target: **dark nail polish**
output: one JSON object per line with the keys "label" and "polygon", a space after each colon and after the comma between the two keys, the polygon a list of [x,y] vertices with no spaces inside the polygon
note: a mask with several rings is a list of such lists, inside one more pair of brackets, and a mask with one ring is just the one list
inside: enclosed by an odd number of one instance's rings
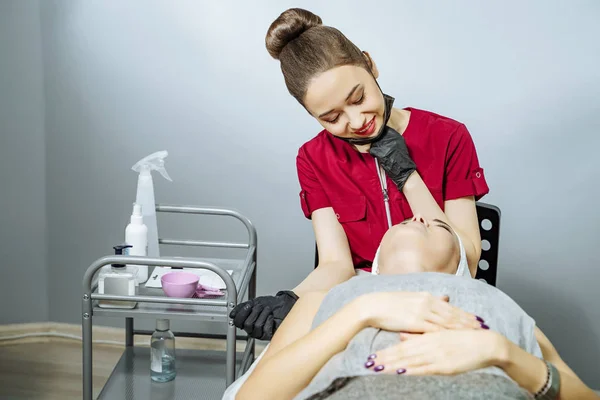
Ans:
{"label": "dark nail polish", "polygon": [[369,361],[365,363],[365,368],[369,368],[373,366],[376,363],[372,360]]}
{"label": "dark nail polish", "polygon": [[376,354],[372,354],[368,356],[368,358],[369,360],[374,359],[377,357]]}
{"label": "dark nail polish", "polygon": [[398,375],[399,374],[404,374],[407,370],[403,368],[401,368],[396,371]]}
{"label": "dark nail polish", "polygon": [[384,366],[383,365],[379,365],[375,367],[374,370],[375,372],[379,372],[383,370],[384,370]]}
{"label": "dark nail polish", "polygon": [[480,322],[480,323],[484,323],[485,322],[481,317],[477,316],[476,315],[476,320]]}
{"label": "dark nail polish", "polygon": [[489,326],[485,325],[487,324],[481,323],[481,328],[486,329],[490,329]]}

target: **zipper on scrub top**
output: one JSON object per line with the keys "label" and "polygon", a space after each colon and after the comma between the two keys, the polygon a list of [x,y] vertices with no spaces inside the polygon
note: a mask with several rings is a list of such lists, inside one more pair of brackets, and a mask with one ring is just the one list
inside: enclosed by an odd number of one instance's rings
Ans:
{"label": "zipper on scrub top", "polygon": [[383,196],[386,215],[387,219],[388,229],[392,227],[391,214],[389,203],[389,196],[387,188],[387,183],[386,176],[379,165],[378,161],[375,157],[375,162],[377,171],[379,178]]}

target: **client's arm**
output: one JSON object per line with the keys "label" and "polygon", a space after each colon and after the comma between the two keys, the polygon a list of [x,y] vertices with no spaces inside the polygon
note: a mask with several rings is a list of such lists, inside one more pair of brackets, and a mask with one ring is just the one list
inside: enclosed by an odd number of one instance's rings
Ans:
{"label": "client's arm", "polygon": [[[499,360],[499,366],[521,386],[532,393],[536,392],[545,384],[547,371],[545,363],[537,357],[532,355],[513,343],[502,337],[500,341],[498,360]],[[549,340],[537,326],[535,332],[536,339],[541,348],[544,359],[554,365],[559,372],[561,384],[559,398],[562,400],[599,400],[600,396],[594,393],[590,388],[586,386],[561,358],[556,350]]]}
{"label": "client's arm", "polygon": [[351,338],[365,326],[365,318],[359,314],[356,302],[352,302],[343,308],[313,331],[309,332],[311,322],[320,302],[318,295],[306,294],[300,298],[276,332],[266,354],[241,388],[236,397],[237,400],[255,399],[267,400],[272,399],[283,400],[292,398],[306,387],[322,366],[333,356],[344,349]]}
{"label": "client's arm", "polygon": [[446,328],[451,329],[472,329],[480,326],[474,315],[465,312],[449,304],[447,297],[435,297],[428,293],[393,292],[395,293],[373,293],[361,296],[348,303],[315,329],[310,332],[310,327],[324,294],[307,294],[300,298],[276,332],[268,350],[241,388],[236,399],[275,399],[280,400],[292,398],[304,388],[331,357],[345,349],[348,343],[361,329],[370,326],[392,331],[429,332]]}
{"label": "client's arm", "polygon": [[[401,334],[401,343],[377,353],[376,361],[385,367],[385,371],[392,372],[401,370],[404,375],[453,375],[491,366],[496,366],[501,368],[524,389],[532,393],[539,391],[546,382],[547,370],[545,363],[539,358],[527,352],[499,333],[492,331],[442,331],[419,335]],[[555,366],[559,371],[561,384],[560,400],[600,400],[599,396],[586,386],[562,360],[548,339],[536,328],[535,334],[544,358]]]}

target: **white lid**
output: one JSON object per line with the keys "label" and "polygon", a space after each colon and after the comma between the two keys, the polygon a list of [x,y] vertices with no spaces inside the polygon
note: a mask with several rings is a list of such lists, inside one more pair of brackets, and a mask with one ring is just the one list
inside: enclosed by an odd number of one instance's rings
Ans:
{"label": "white lid", "polygon": [[143,223],[142,209],[141,205],[137,203],[133,203],[133,209],[132,214],[130,220],[131,223],[137,225],[142,225]]}
{"label": "white lid", "polygon": [[133,212],[132,214],[136,216],[141,216],[142,214],[141,209],[141,205],[137,203],[134,202],[133,205]]}
{"label": "white lid", "polygon": [[170,321],[167,319],[157,319],[156,322],[156,329],[160,331],[164,331],[169,330]]}

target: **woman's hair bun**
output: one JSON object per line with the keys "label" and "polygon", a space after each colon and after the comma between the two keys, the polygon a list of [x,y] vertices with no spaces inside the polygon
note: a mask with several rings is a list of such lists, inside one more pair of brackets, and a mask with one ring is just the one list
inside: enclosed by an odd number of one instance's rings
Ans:
{"label": "woman's hair bun", "polygon": [[265,42],[267,50],[274,59],[279,59],[281,52],[288,43],[297,38],[304,32],[313,27],[322,25],[322,21],[320,17],[307,10],[296,8],[290,8],[282,13],[270,26],[267,33]]}

